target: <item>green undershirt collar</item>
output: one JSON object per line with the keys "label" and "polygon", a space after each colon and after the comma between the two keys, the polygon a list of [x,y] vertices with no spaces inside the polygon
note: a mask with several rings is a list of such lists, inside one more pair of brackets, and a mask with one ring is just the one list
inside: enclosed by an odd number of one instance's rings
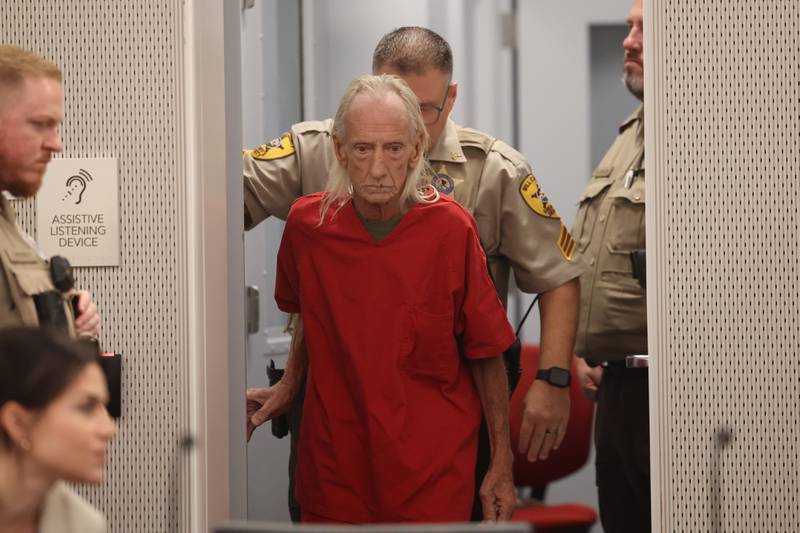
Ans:
{"label": "green undershirt collar", "polygon": [[397,225],[403,216],[398,214],[398,215],[389,219],[384,221],[378,220],[369,220],[365,218],[356,210],[355,211],[360,221],[366,230],[374,240],[379,241],[385,238]]}

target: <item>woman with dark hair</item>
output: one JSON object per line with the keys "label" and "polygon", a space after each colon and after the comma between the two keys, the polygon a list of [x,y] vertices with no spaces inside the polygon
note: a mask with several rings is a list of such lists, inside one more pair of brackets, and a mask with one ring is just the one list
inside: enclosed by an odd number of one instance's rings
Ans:
{"label": "woman with dark hair", "polygon": [[104,474],[107,446],[117,430],[105,408],[108,398],[105,378],[93,352],[74,342],[52,338],[38,329],[8,329],[0,332],[0,531],[7,533],[97,533],[105,531],[105,522],[101,514],[68,488],[61,480],[82,483],[101,483]]}

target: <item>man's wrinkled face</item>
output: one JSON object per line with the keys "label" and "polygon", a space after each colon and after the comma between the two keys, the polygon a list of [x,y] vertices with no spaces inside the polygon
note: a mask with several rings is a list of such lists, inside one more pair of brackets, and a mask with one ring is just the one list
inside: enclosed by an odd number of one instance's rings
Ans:
{"label": "man's wrinkled face", "polygon": [[364,215],[365,209],[385,206],[391,202],[397,202],[410,172],[421,156],[421,139],[412,139],[407,114],[400,97],[393,93],[377,96],[361,93],[354,97],[346,117],[346,139],[334,138],[337,158],[348,174],[353,188],[353,196],[356,207]]}
{"label": "man's wrinkled face", "polygon": [[639,101],[643,100],[644,92],[643,51],[643,13],[642,0],[634,0],[627,22],[629,29],[629,34],[623,42],[624,56],[624,74],[623,79],[627,88]]}
{"label": "man's wrinkled face", "polygon": [[389,67],[380,67],[375,74],[389,74],[398,76],[405,81],[416,95],[420,106],[429,136],[431,148],[436,145],[444,129],[455,102],[457,91],[457,84],[450,83],[450,76],[445,74],[436,68],[428,68],[423,74],[401,73]]}
{"label": "man's wrinkled face", "polygon": [[6,190],[17,197],[30,197],[38,191],[48,164],[53,154],[61,151],[62,147],[59,128],[63,119],[64,107],[63,87],[59,81],[44,77],[40,78],[26,78],[20,86],[0,89],[0,190]]}

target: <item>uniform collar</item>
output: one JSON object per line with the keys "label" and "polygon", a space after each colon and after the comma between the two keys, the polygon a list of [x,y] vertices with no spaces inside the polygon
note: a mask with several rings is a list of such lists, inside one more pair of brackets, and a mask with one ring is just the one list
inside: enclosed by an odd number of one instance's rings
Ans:
{"label": "uniform collar", "polygon": [[446,125],[437,143],[429,150],[428,157],[429,161],[456,163],[465,163],[466,159],[462,150],[458,135],[458,127],[453,121],[448,118]]}
{"label": "uniform collar", "polygon": [[643,119],[643,104],[640,104],[638,108],[627,118],[620,124],[619,129],[620,134],[631,125],[637,122],[641,122]]}
{"label": "uniform collar", "polygon": [[13,207],[7,197],[5,191],[0,191],[0,215],[8,221],[13,224],[15,223],[16,215],[15,211]]}

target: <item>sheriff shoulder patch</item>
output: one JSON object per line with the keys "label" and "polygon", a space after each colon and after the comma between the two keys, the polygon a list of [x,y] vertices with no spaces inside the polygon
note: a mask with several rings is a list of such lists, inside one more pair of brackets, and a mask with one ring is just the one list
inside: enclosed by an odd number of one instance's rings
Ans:
{"label": "sheriff shoulder patch", "polygon": [[262,145],[249,153],[254,159],[261,160],[271,160],[278,159],[292,155],[295,151],[292,140],[291,135],[287,132],[286,134],[263,145]]}
{"label": "sheriff shoulder patch", "polygon": [[571,261],[576,248],[576,244],[564,224],[562,222],[560,230],[560,234],[558,242],[558,247],[565,259]]}
{"label": "sheriff shoulder patch", "polygon": [[520,194],[527,205],[536,213],[547,218],[552,218],[556,219],[560,218],[555,209],[547,197],[542,191],[538,183],[533,175],[529,175],[523,181],[520,187]]}

